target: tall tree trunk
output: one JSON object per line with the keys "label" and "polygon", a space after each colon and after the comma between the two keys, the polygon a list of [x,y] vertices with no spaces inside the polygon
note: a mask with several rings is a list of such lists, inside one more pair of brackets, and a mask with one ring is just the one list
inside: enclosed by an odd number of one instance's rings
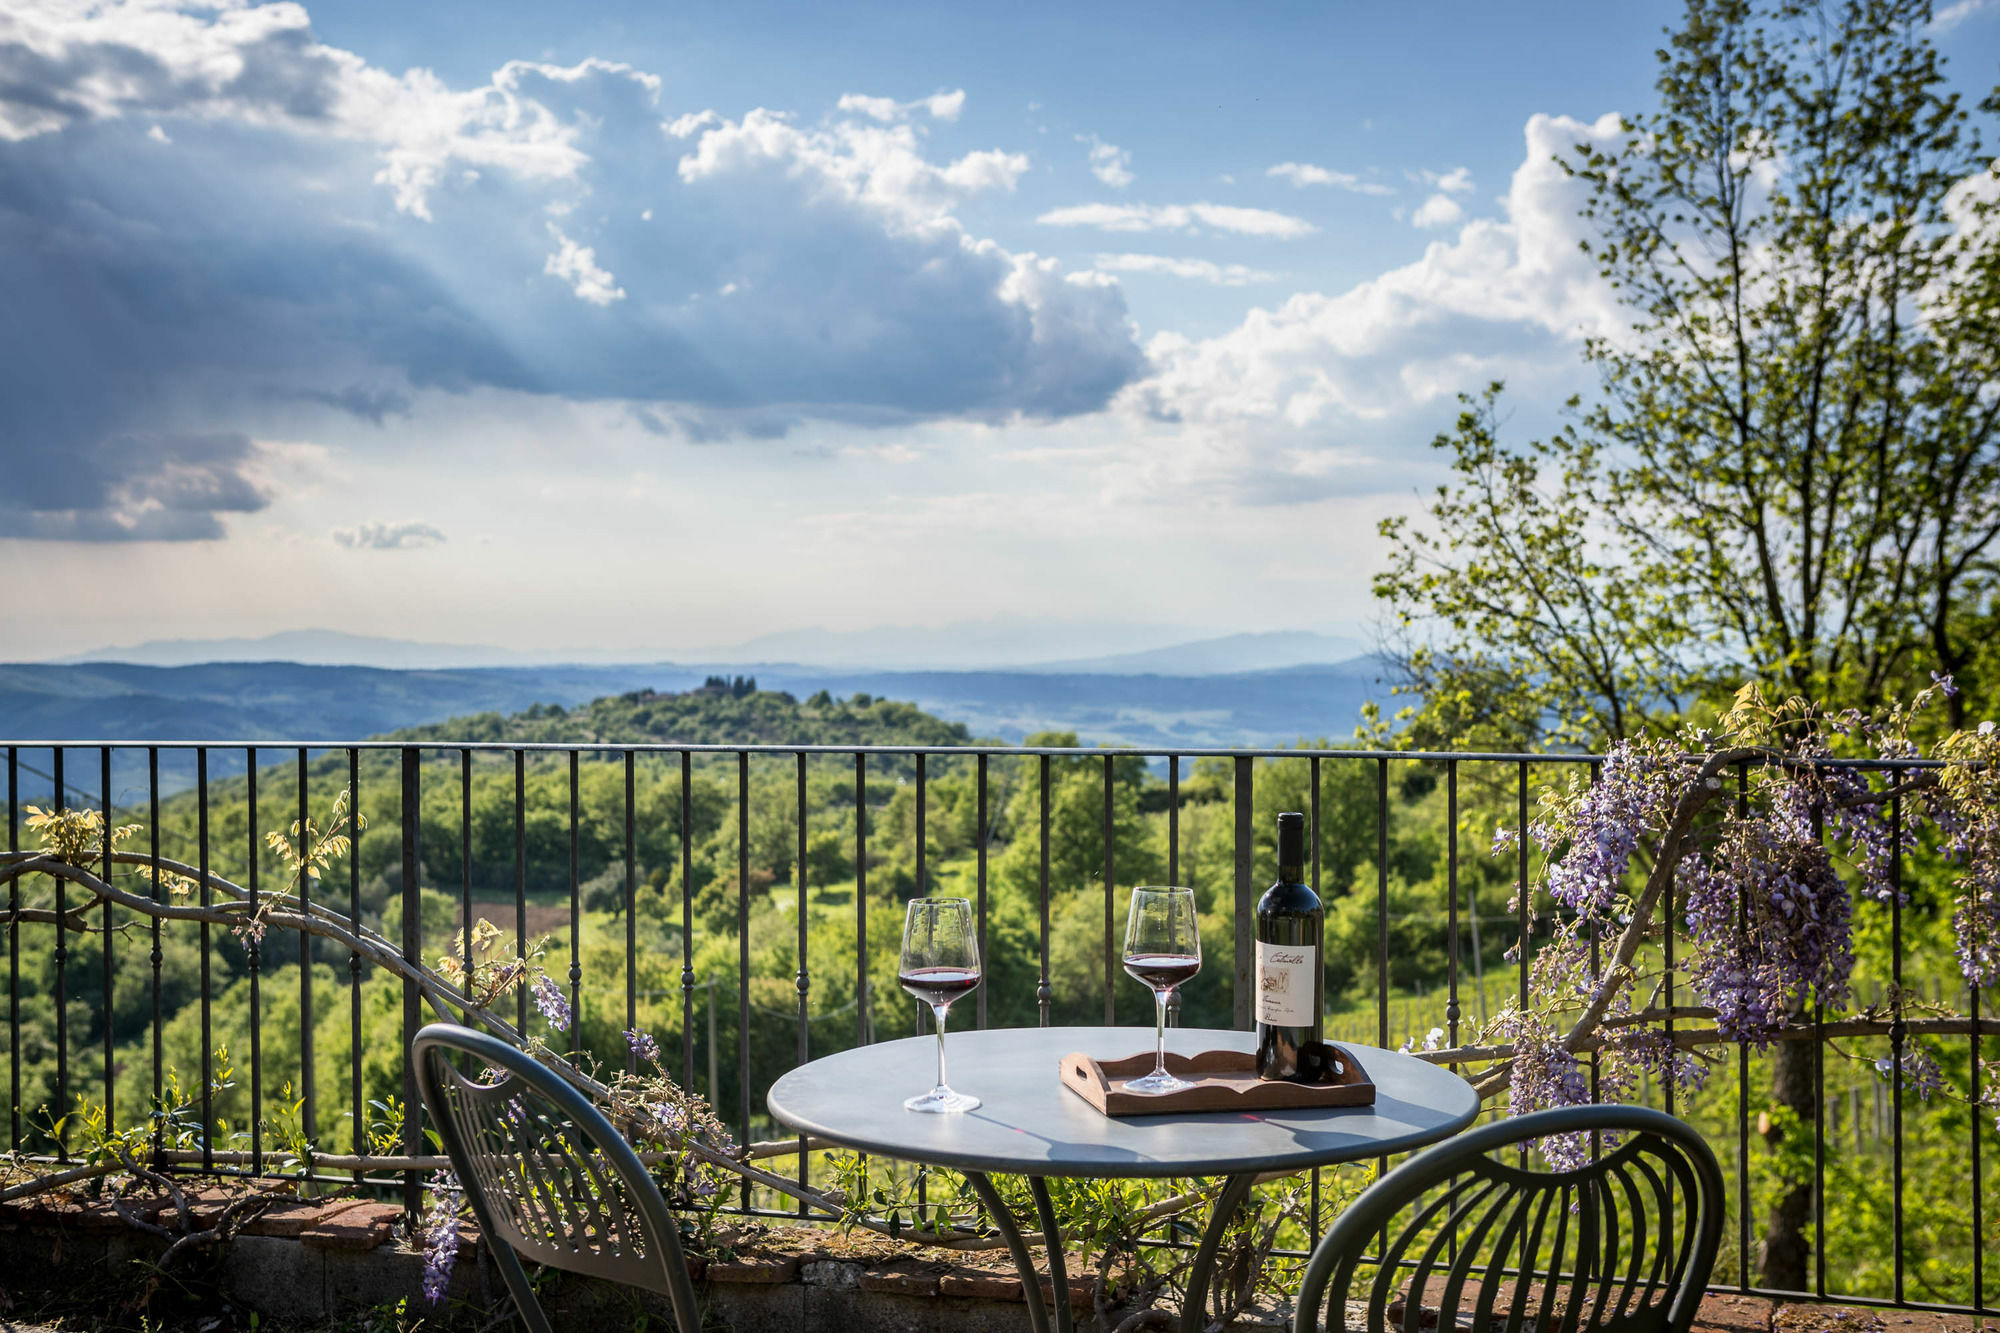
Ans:
{"label": "tall tree trunk", "polygon": [[[1794,1291],[1809,1291],[1811,1247],[1807,1232],[1812,1212],[1812,1183],[1809,1179],[1785,1188],[1772,1204],[1763,1235],[1759,1282],[1763,1287]],[[1814,1075],[1814,1042],[1784,1041],[1776,1043],[1772,1092],[1773,1105],[1794,1111],[1803,1132],[1809,1134],[1816,1117],[1816,1093]],[[1774,1120],[1765,1132],[1766,1140],[1775,1148],[1786,1130]],[[1803,1020],[1805,1013],[1794,1011],[1793,1021]]]}

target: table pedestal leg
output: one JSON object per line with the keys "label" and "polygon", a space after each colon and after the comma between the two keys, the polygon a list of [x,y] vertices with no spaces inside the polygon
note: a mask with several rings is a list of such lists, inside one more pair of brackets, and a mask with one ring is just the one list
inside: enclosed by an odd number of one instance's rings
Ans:
{"label": "table pedestal leg", "polygon": [[1206,1321],[1206,1298],[1219,1248],[1230,1223],[1249,1195],[1255,1178],[1253,1174],[1230,1175],[1215,1204],[1189,1274],[1182,1312],[1181,1333],[1201,1333]]}
{"label": "table pedestal leg", "polygon": [[[1021,1279],[1031,1327],[1034,1333],[1051,1333],[1049,1315],[1031,1252],[1013,1218],[985,1173],[967,1170],[963,1174],[980,1199],[1008,1247]],[[1058,1333],[1071,1333],[1072,1323],[1066,1296],[1066,1282],[1062,1276],[1060,1240],[1055,1238],[1049,1245],[1051,1268],[1058,1308]],[[1045,1187],[1037,1178],[1032,1183],[1039,1212],[1044,1210],[1047,1198]],[[1049,1225],[1050,1214],[1044,1211],[1045,1235],[1054,1235]]]}
{"label": "table pedestal leg", "polygon": [[1043,1234],[1050,1275],[1057,1333],[1071,1333],[1073,1326],[1073,1312],[1070,1302],[1063,1244],[1045,1179],[1041,1177],[1030,1177],[1029,1182]]}

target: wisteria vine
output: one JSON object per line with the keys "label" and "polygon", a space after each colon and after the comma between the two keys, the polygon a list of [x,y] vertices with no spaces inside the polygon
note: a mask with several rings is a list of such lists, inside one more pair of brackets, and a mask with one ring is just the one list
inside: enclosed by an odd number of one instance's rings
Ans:
{"label": "wisteria vine", "polygon": [[[1755,685],[1745,687],[1713,727],[1614,745],[1590,779],[1578,774],[1548,794],[1524,832],[1545,858],[1539,888],[1554,905],[1551,940],[1530,961],[1529,1005],[1505,1009],[1480,1033],[1478,1052],[1501,1057],[1476,1082],[1485,1096],[1507,1089],[1511,1114],[1619,1097],[1643,1075],[1685,1089],[1698,1088],[1708,1069],[1704,1045],[1741,1041],[1761,1049],[1795,1031],[1814,1009],[1838,1010],[1850,1004],[1856,898],[1887,905],[1903,900],[1899,866],[1929,828],[1938,851],[1956,870],[1952,924],[1959,972],[1975,990],[2000,982],[2000,729],[1992,722],[1943,736],[1925,752],[1914,738],[1934,700],[1955,690],[1948,676],[1910,700],[1873,715],[1850,710],[1828,715],[1801,698],[1772,704]],[[1875,1066],[1921,1096],[1972,1097],[1947,1080],[1932,1053],[1908,1033],[1912,996],[1897,990],[1889,998],[1899,1055]],[[1696,1006],[1634,1009],[1634,996],[1665,972],[1656,947],[1669,923],[1685,951],[1674,965]],[[1542,1145],[1554,1164],[1581,1164],[1580,1140]],[[2000,1070],[1989,1070],[1981,1097],[2000,1125]],[[1523,830],[1502,827],[1493,837],[1495,854],[1517,846]],[[1669,1016],[1712,1020],[1713,1027],[1665,1031]],[[1598,1053],[1594,1090],[1580,1055]]]}

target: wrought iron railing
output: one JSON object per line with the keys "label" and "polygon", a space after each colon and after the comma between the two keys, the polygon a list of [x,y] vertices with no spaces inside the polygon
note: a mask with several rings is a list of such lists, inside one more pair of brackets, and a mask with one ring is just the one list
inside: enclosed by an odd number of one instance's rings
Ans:
{"label": "wrought iron railing", "polygon": [[[921,1009],[871,983],[870,967],[896,952],[895,923],[870,922],[869,874],[901,873],[881,860],[883,791],[910,787],[915,836],[894,842],[918,893],[936,884],[928,798],[942,778],[971,793],[971,845],[954,866],[976,908],[983,954],[995,901],[990,880],[1003,804],[1032,816],[1005,829],[1009,844],[1027,838],[1033,861],[1034,1020],[1075,1008],[1051,978],[1052,907],[1074,890],[1102,893],[1102,1021],[1119,1022],[1117,762],[1145,761],[1151,835],[1163,837],[1166,880],[1186,883],[1196,871],[1187,822],[1226,814],[1228,860],[1205,890],[1232,930],[1225,974],[1234,1025],[1248,1027],[1254,903],[1266,815],[1257,805],[1258,780],[1296,765],[1303,778],[1316,884],[1333,833],[1322,825],[1324,780],[1337,772],[1367,784],[1368,802],[1339,835],[1372,857],[1374,932],[1361,1004],[1333,1017],[1329,1035],[1387,1046],[1435,1021],[1448,1048],[1459,1048],[1473,987],[1480,1009],[1502,1002],[1485,975],[1513,970],[1513,999],[1529,1003],[1527,964],[1551,907],[1535,899],[1530,839],[1512,847],[1506,912],[1481,911],[1462,861],[1461,826],[1470,807],[1525,827],[1538,789],[1598,763],[1594,756],[1287,749],[1148,750],[980,745],[954,747],[271,742],[149,744],[5,742],[8,851],[23,849],[28,805],[58,805],[144,826],[144,891],[163,902],[162,864],[176,851],[200,874],[238,872],[252,897],[271,891],[264,829],[310,819],[343,787],[364,815],[394,805],[395,827],[374,823],[324,879],[303,884],[360,924],[391,905],[365,902],[362,849],[398,871],[391,888],[406,961],[425,956],[426,851],[457,861],[452,945],[471,960],[477,893],[511,887],[512,946],[527,954],[538,913],[567,935],[562,983],[576,1019],[562,1037],[580,1047],[586,1015],[630,1028],[643,1018],[638,933],[641,772],[657,796],[679,865],[654,867],[678,959],[678,1073],[751,1143],[760,1089],[783,1068],[835,1047],[921,1031]],[[26,911],[18,877],[6,891],[10,1146],[18,1153],[58,1158],[68,1151],[60,1110],[91,1101],[115,1124],[134,1124],[186,1078],[200,1145],[167,1164],[188,1171],[366,1181],[416,1197],[426,1141],[406,1065],[400,1076],[401,1107],[370,1108],[370,1076],[400,1059],[372,1044],[364,1003],[373,969],[357,950],[329,959],[323,942],[244,938],[103,906],[79,990],[63,881],[55,879],[53,916]],[[1829,1105],[1828,1024],[1816,1012],[1812,1141],[1812,1291],[1764,1293],[1990,1314],[1984,1183],[1986,1118],[1970,1114],[1949,1199],[1970,1252],[1969,1282],[1941,1290],[1925,1265],[1936,1227],[1913,1239],[1905,1155],[1914,1114],[1933,1148],[1944,1118],[1891,1081],[1868,1083],[1872,1129],[1852,1078]],[[1733,1090],[1681,1108],[1671,1085],[1648,1092],[1664,1109],[1702,1115],[1731,1179],[1734,1251],[1716,1271],[1719,1287],[1753,1294],[1760,1165],[1750,1141],[1765,1057],[1738,1043]],[[1886,1139],[1893,1277],[1884,1290],[1857,1292],[1829,1263],[1829,1162],[1879,1163]],[[614,838],[600,853],[619,891],[592,930],[623,921],[622,965],[601,976],[585,970],[584,765],[614,765]],[[1094,885],[1052,883],[1052,774],[1101,766],[1101,860]],[[753,1005],[752,894],[788,891],[795,920],[795,1006]],[[697,919],[696,804],[722,793],[735,834],[735,919]],[[812,957],[810,922],[841,904],[807,873],[815,831],[851,846],[853,957]],[[753,888],[753,782],[776,773],[785,783],[792,881]],[[1442,933],[1444,975],[1435,991],[1393,985],[1392,924],[1415,915]],[[333,964],[335,1005],[346,1008],[346,1075],[335,1114],[317,1076],[316,1034],[334,1033],[314,964]],[[1886,908],[1890,985],[1946,986],[1948,958],[1912,955],[1901,903]],[[1441,816],[1442,872],[1393,868],[1392,833],[1419,806]],[[248,1122],[218,1124],[217,1037],[247,1041]],[[734,1031],[717,1027],[713,1007],[726,978],[700,975],[695,959],[706,936],[735,942]],[[1980,1097],[1981,995],[1953,993],[1963,1010],[1972,1098]],[[852,1010],[812,1012],[814,983],[834,969],[853,977]],[[128,940],[151,974],[137,1015],[115,988]],[[170,1024],[197,1026],[199,1069],[178,1069],[165,1046]],[[219,981],[247,990],[244,1031],[217,1030]],[[264,973],[288,960],[299,963],[296,1009],[266,993]],[[457,829],[425,819],[424,791],[456,786]],[[552,891],[530,886],[530,845],[568,868]],[[403,1050],[422,1019],[416,987],[404,982],[396,1037]],[[1392,882],[1432,884],[1430,905],[1392,912]],[[831,774],[847,810],[812,805],[808,779]],[[752,1033],[792,1026],[781,1056],[753,1054]],[[173,982],[167,958],[194,937],[195,976]],[[260,782],[297,785],[281,812],[259,805]],[[1887,1034],[1887,1059],[1899,1070],[1908,1035],[1899,1020]],[[998,1013],[990,983],[971,1006],[976,1026]],[[475,803],[475,775],[503,792],[498,810]],[[1665,934],[1666,1006],[1672,1009],[1675,936]],[[1936,1181],[1923,1184],[1926,1227],[1936,1220]],[[167,993],[193,990],[177,1016],[167,1014]],[[1200,765],[1203,805],[1192,801],[1189,765]],[[1321,1222],[1320,1174],[1313,1175],[1312,1212]],[[1151,1008],[1132,1002],[1124,1018],[1143,1023]],[[524,990],[513,1001],[525,1028],[530,1003]],[[285,1037],[281,1069],[264,1046]],[[797,1218],[804,1207],[746,1210]],[[382,838],[395,841],[393,859],[371,851]],[[736,1067],[723,1069],[717,1044],[727,1042]],[[805,1184],[811,1154],[797,1152],[797,1173]]]}

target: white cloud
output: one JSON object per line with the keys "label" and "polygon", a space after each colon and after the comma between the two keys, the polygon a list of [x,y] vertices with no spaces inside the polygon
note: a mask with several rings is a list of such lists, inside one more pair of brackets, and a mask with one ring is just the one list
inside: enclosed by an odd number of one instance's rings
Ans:
{"label": "white cloud", "polygon": [[419,549],[444,543],[446,539],[443,532],[431,524],[413,521],[391,523],[383,522],[364,522],[352,527],[334,528],[330,535],[335,543],[345,548],[357,550],[396,550]]}
{"label": "white cloud", "polygon": [[147,132],[147,137],[155,142],[162,144],[171,144],[172,140],[160,124],[155,123]]}
{"label": "white cloud", "polygon": [[1425,170],[1417,173],[1419,179],[1438,190],[1451,194],[1462,193],[1472,190],[1474,186],[1469,168],[1463,165],[1442,173]]}
{"label": "white cloud", "polygon": [[553,221],[546,225],[559,248],[545,260],[544,273],[570,283],[575,295],[583,301],[600,306],[607,306],[616,301],[625,299],[626,293],[610,272],[597,263],[593,247],[581,246],[567,236]]}
{"label": "white cloud", "polygon": [[1103,141],[1096,134],[1086,135],[1076,135],[1076,141],[1089,145],[1088,159],[1092,173],[1102,183],[1113,188],[1126,188],[1136,179],[1130,168],[1130,155],[1128,151]]}
{"label": "white cloud", "polygon": [[493,167],[521,178],[546,181],[572,178],[587,158],[576,144],[584,126],[558,114],[530,91],[533,85],[573,86],[605,75],[628,80],[650,98],[659,92],[659,78],[618,62],[587,59],[569,68],[519,60],[502,65],[483,86],[455,91],[427,68],[392,76],[352,53],[314,40],[305,8],[288,3],[180,9],[143,0],[113,0],[93,6],[46,5],[0,10],[0,45],[43,77],[0,88],[0,140],[18,140],[56,131],[73,122],[149,113],[273,126],[371,145],[383,163],[374,179],[391,189],[398,210],[429,220],[429,196],[452,168]]}
{"label": "white cloud", "polygon": [[721,116],[713,109],[705,109],[697,112],[686,113],[663,125],[662,129],[668,136],[678,139],[685,139],[707,127],[721,123]]}
{"label": "white cloud", "polygon": [[873,125],[843,120],[825,128],[801,129],[785,114],[760,108],[747,113],[740,122],[724,120],[702,133],[693,150],[678,161],[678,174],[687,183],[776,169],[813,182],[817,188],[877,209],[907,229],[955,227],[948,210],[967,197],[988,190],[1011,191],[1029,164],[1026,155],[998,150],[975,151],[941,167],[924,158],[916,133],[909,125]]}
{"label": "white cloud", "polygon": [[1214,285],[1231,287],[1267,283],[1275,280],[1276,275],[1239,264],[1220,265],[1208,260],[1133,253],[1097,254],[1093,265],[1100,271],[1150,273],[1203,281]]}
{"label": "white cloud", "polygon": [[842,95],[836,104],[839,111],[857,113],[883,123],[892,123],[906,119],[919,111],[926,112],[934,119],[950,122],[956,120],[962,111],[966,95],[960,88],[948,93],[942,92],[908,102],[898,102],[892,99],[852,93]]}
{"label": "white cloud", "polygon": [[1974,14],[1992,8],[1997,0],[1957,0],[1936,12],[1929,26],[1935,34],[1949,32]]}
{"label": "white cloud", "polygon": [[1390,186],[1368,181],[1354,174],[1333,170],[1313,164],[1288,161],[1269,167],[1266,176],[1289,179],[1294,186],[1301,188],[1312,185],[1331,186],[1352,192],[1368,195],[1385,196],[1395,193]]}
{"label": "white cloud", "polygon": [[1463,219],[1464,211],[1460,204],[1445,193],[1435,193],[1425,199],[1411,216],[1412,225],[1426,229],[1454,225]]}
{"label": "white cloud", "polygon": [[1318,229],[1304,219],[1274,211],[1201,202],[1189,205],[1160,205],[1095,203],[1052,209],[1036,218],[1040,224],[1064,227],[1092,227],[1109,232],[1143,232],[1190,229],[1200,223],[1220,231],[1292,240],[1313,233]]}
{"label": "white cloud", "polygon": [[1154,375],[1124,391],[1121,408],[1162,425],[1127,465],[1136,469],[1132,485],[1157,491],[1197,484],[1236,486],[1252,498],[1291,500],[1366,484],[1370,469],[1353,466],[1383,448],[1406,448],[1436,427],[1428,406],[1496,377],[1552,380],[1574,372],[1576,341],[1586,334],[1613,334],[1624,326],[1617,302],[1577,245],[1585,226],[1576,215],[1584,187],[1564,174],[1555,158],[1580,141],[1610,142],[1621,132],[1616,114],[1588,123],[1537,114],[1525,126],[1526,153],[1503,202],[1504,218],[1467,220],[1453,240],[1429,244],[1422,258],[1335,295],[1299,292],[1273,308],[1254,308],[1238,327],[1208,340],[1161,332],[1147,345]]}

